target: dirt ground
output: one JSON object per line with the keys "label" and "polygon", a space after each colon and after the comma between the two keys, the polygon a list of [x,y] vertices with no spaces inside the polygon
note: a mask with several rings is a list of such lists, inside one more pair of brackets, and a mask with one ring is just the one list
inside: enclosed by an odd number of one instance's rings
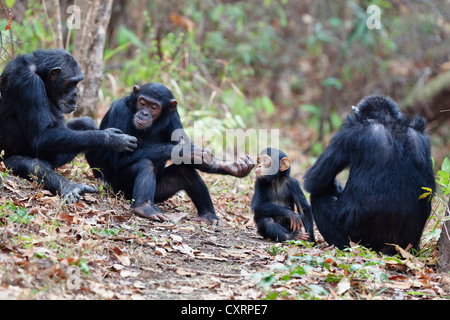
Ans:
{"label": "dirt ground", "polygon": [[[30,183],[6,173],[0,191],[0,299],[28,299],[101,300],[105,299],[138,300],[184,299],[195,300],[256,300],[266,298],[268,294],[259,284],[263,275],[284,266],[289,256],[297,256],[305,252],[318,259],[324,256],[326,246],[316,229],[317,246],[313,248],[294,247],[284,244],[274,251],[274,243],[257,236],[250,205],[254,182],[252,175],[243,179],[213,175],[202,175],[209,188],[217,214],[223,223],[220,227],[192,221],[197,214],[194,205],[183,191],[159,206],[162,210],[171,215],[172,221],[160,224],[131,214],[130,203],[112,192],[103,184],[94,180],[89,168],[82,159],[58,171],[71,180],[95,184],[99,189],[99,193],[86,195],[76,204],[68,205],[41,188],[38,183]],[[339,258],[329,255],[330,263],[326,270],[319,266],[274,288],[286,298],[296,298],[302,291],[308,297],[318,297],[309,293],[320,287],[327,288],[328,294],[318,293],[320,299],[446,299],[450,298],[450,277],[434,272],[436,261],[434,253],[427,257],[426,263],[407,256],[391,261],[384,257],[352,255],[348,264],[357,264],[385,274],[389,281],[376,283],[361,273],[352,275],[337,263]],[[330,283],[330,275],[337,279]]]}
{"label": "dirt ground", "polygon": [[[273,243],[263,240],[256,234],[249,206],[250,198],[246,193],[239,191],[244,185],[252,183],[249,177],[246,181],[220,176],[208,181],[218,215],[224,224],[217,226],[191,221],[197,212],[183,191],[159,207],[171,215],[174,221],[162,223],[153,222],[130,213],[130,204],[120,197],[105,189],[103,193],[85,195],[78,204],[71,205],[63,204],[60,199],[30,183],[8,175],[0,192],[1,213],[0,220],[3,226],[0,230],[0,275],[1,283],[0,298],[5,299],[260,299],[263,293],[256,285],[254,274],[270,267],[271,257],[267,251]],[[75,180],[74,172],[84,169],[69,167],[60,171]],[[16,219],[14,215],[18,215],[21,207],[29,218]]]}

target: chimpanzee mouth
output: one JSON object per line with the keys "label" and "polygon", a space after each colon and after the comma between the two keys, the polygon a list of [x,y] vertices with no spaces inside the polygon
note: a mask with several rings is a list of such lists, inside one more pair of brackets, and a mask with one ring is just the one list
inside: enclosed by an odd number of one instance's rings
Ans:
{"label": "chimpanzee mouth", "polygon": [[63,101],[60,101],[59,105],[61,112],[65,113],[66,114],[74,112],[77,108],[76,104],[68,104]]}
{"label": "chimpanzee mouth", "polygon": [[138,130],[143,130],[151,127],[152,123],[152,121],[144,121],[137,118],[135,120],[135,125]]}

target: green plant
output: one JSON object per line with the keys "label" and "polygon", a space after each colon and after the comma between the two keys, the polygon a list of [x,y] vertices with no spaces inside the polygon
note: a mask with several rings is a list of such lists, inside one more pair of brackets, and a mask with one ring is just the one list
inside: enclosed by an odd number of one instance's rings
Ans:
{"label": "green plant", "polygon": [[[300,247],[312,248],[305,243],[300,241],[287,241],[286,245],[299,246],[299,250],[293,255],[288,256],[283,267],[279,267],[267,273],[256,275],[260,286],[267,291],[266,299],[277,299],[287,294],[283,291],[277,292],[277,288],[287,286],[291,283],[294,284],[297,299],[319,299],[330,296],[329,283],[333,287],[337,287],[338,294],[344,296],[346,291],[352,288],[350,283],[364,283],[367,285],[370,283],[382,283],[389,280],[384,271],[385,262],[377,257],[376,253],[362,246],[356,246],[343,250],[335,249],[333,253],[327,252],[323,252],[320,254],[314,254],[304,253]],[[305,283],[305,281],[300,281],[298,285],[298,280],[312,273],[322,275],[322,281],[317,283]],[[276,245],[269,248],[269,253],[276,255],[287,251],[280,245]],[[339,289],[342,280],[349,287],[345,290]],[[292,254],[292,247],[290,251]]]}
{"label": "green plant", "polygon": [[0,217],[8,217],[8,220],[14,223],[27,224],[29,224],[32,218],[33,220],[34,216],[35,215],[30,215],[26,209],[25,207],[15,205],[13,201],[9,200],[8,200],[0,206]]}

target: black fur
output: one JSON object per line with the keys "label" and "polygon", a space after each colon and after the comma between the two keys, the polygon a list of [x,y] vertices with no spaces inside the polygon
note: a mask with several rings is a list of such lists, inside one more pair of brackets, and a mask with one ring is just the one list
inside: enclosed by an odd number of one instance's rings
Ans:
{"label": "black fur", "polygon": [[57,193],[71,201],[77,200],[82,193],[96,191],[91,187],[71,182],[57,174],[52,170],[69,162],[78,154],[90,148],[107,147],[119,150],[130,150],[135,144],[135,138],[116,133],[112,131],[106,132],[99,131],[94,121],[88,117],[72,120],[66,123],[63,113],[70,113],[76,109],[77,91],[76,86],[84,77],[76,60],[71,54],[61,49],[53,50],[38,50],[30,54],[20,56],[8,63],[1,76],[0,89],[2,98],[0,102],[0,150],[5,150],[4,163],[16,174],[23,178],[37,178],[39,182],[43,182],[44,188],[55,194]]}
{"label": "black fur", "polygon": [[[311,212],[311,208],[297,180],[290,176],[290,168],[285,171],[278,171],[273,175],[268,175],[257,178],[255,185],[255,191],[251,203],[251,207],[254,212],[254,220],[256,224],[258,233],[267,239],[279,242],[294,239],[297,237],[300,231],[291,229],[291,219],[297,220],[300,219],[308,236],[308,241],[314,242],[314,231],[313,218]],[[260,153],[267,154],[272,158],[272,163],[287,157],[285,153],[274,148],[267,148]],[[294,211],[296,207],[298,214]]]}
{"label": "black fur", "polygon": [[[311,195],[312,211],[317,227],[327,242],[341,248],[349,245],[349,241],[367,246],[377,251],[388,253],[395,253],[395,248],[389,244],[397,244],[404,248],[409,244],[418,249],[422,231],[431,211],[431,205],[428,199],[419,200],[419,196],[425,192],[421,187],[428,187],[435,191],[435,185],[429,139],[425,130],[425,120],[419,117],[410,119],[403,115],[394,101],[385,96],[370,96],[360,102],[353,115],[348,115],[346,120],[316,162],[306,173],[304,187]],[[346,168],[350,169],[348,180],[344,189],[335,179],[337,174]]]}
{"label": "black fur", "polygon": [[[134,200],[133,205],[135,213],[156,220],[168,220],[154,204],[164,201],[180,190],[185,190],[194,203],[198,211],[199,218],[211,221],[218,220],[207,187],[201,178],[196,169],[211,173],[230,174],[225,168],[214,161],[209,164],[202,162],[198,164],[173,164],[166,167],[167,161],[172,159],[172,154],[182,154],[186,148],[180,148],[180,140],[171,136],[177,129],[183,138],[189,154],[186,158],[191,159],[191,151],[203,154],[205,150],[190,144],[182,126],[177,109],[171,109],[174,98],[170,90],[160,83],[149,83],[139,87],[128,96],[114,101],[102,121],[100,129],[115,127],[130,135],[137,137],[138,141],[138,148],[132,153],[119,153],[101,149],[91,150],[86,156],[96,176],[104,179],[110,183],[115,191],[123,191],[127,199]],[[138,129],[135,124],[136,104],[139,96],[143,96],[162,105],[161,115],[146,129]],[[245,170],[238,171],[248,174]]]}

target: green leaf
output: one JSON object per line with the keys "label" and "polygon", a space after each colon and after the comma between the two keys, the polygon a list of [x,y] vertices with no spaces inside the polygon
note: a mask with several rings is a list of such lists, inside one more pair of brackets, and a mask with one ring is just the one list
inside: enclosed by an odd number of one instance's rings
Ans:
{"label": "green leaf", "polygon": [[332,86],[339,90],[340,90],[344,87],[343,86],[340,80],[334,77],[330,77],[322,81],[322,85],[326,87],[328,86]]}
{"label": "green leaf", "polygon": [[6,0],[5,3],[6,7],[8,8],[12,8],[14,5],[16,1],[14,0]]}
{"label": "green leaf", "polygon": [[443,162],[442,165],[442,170],[448,173],[449,171],[450,173],[450,161],[448,157],[446,157]]}
{"label": "green leaf", "polygon": [[437,172],[439,176],[443,179],[447,178],[445,179],[447,179],[450,177],[450,173],[447,171],[440,170]]}

